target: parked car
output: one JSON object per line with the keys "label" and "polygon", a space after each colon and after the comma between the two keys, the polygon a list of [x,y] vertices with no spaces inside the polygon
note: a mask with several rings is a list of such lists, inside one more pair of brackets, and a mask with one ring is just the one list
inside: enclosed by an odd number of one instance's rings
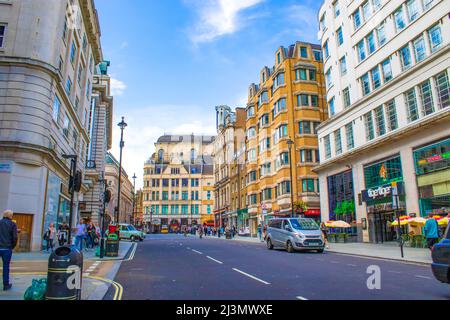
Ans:
{"label": "parked car", "polygon": [[450,225],[447,229],[446,234],[443,240],[438,244],[433,247],[432,254],[433,263],[432,264],[432,270],[434,275],[436,279],[444,283],[450,284]]}
{"label": "parked car", "polygon": [[120,234],[119,236],[121,240],[124,239],[134,241],[144,241],[145,237],[146,237],[144,232],[137,230],[133,225],[129,224],[119,224],[119,230]]}
{"label": "parked car", "polygon": [[302,250],[316,250],[320,253],[323,253],[325,244],[322,232],[317,224],[313,219],[305,218],[283,218],[281,219],[274,219],[270,221],[267,230],[266,242],[268,250],[271,250],[277,247],[284,248],[290,253]]}

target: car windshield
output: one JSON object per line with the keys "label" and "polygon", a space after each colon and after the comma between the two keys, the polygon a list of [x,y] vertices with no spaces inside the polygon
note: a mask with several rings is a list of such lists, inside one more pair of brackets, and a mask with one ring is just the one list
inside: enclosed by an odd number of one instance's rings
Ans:
{"label": "car windshield", "polygon": [[294,229],[302,231],[303,230],[319,230],[319,227],[314,220],[310,219],[291,219],[290,221]]}
{"label": "car windshield", "polygon": [[135,227],[131,225],[128,226],[129,231],[136,231]]}

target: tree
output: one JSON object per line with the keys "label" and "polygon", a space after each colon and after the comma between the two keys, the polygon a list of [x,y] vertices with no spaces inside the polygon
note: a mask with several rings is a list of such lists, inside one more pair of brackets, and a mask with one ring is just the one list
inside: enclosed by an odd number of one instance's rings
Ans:
{"label": "tree", "polygon": [[308,205],[303,201],[301,200],[294,203],[294,209],[296,213],[303,213],[307,211],[308,209]]}

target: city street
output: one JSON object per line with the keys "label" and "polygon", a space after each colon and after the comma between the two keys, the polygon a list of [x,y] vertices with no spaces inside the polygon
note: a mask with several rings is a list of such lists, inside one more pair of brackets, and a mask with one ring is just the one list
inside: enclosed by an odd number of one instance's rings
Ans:
{"label": "city street", "polygon": [[[280,250],[268,251],[264,244],[229,241],[206,238],[202,239],[175,235],[150,235],[144,242],[139,244],[133,260],[122,263],[121,267],[114,280],[123,286],[123,300],[311,300],[333,299],[344,300],[389,299],[412,300],[416,299],[439,300],[450,300],[450,287],[434,280],[430,267],[383,260],[362,258],[331,253],[320,254],[313,252],[289,254]],[[371,276],[367,272],[368,266],[378,266],[381,270],[381,290],[370,290],[367,286],[367,279]],[[105,298],[109,300],[115,295],[111,287]]]}

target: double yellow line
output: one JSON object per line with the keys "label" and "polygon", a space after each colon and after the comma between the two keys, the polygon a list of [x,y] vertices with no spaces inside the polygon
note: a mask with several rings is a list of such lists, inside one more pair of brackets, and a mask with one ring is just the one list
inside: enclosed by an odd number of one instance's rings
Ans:
{"label": "double yellow line", "polygon": [[[123,292],[123,286],[117,282],[116,282],[112,280],[93,276],[86,276],[83,278],[87,278],[107,283],[112,284],[115,290],[115,293],[113,297],[113,300],[118,301],[118,300],[122,300]],[[46,276],[47,274],[48,273],[40,272],[25,272],[23,273],[11,273],[11,276]]]}

